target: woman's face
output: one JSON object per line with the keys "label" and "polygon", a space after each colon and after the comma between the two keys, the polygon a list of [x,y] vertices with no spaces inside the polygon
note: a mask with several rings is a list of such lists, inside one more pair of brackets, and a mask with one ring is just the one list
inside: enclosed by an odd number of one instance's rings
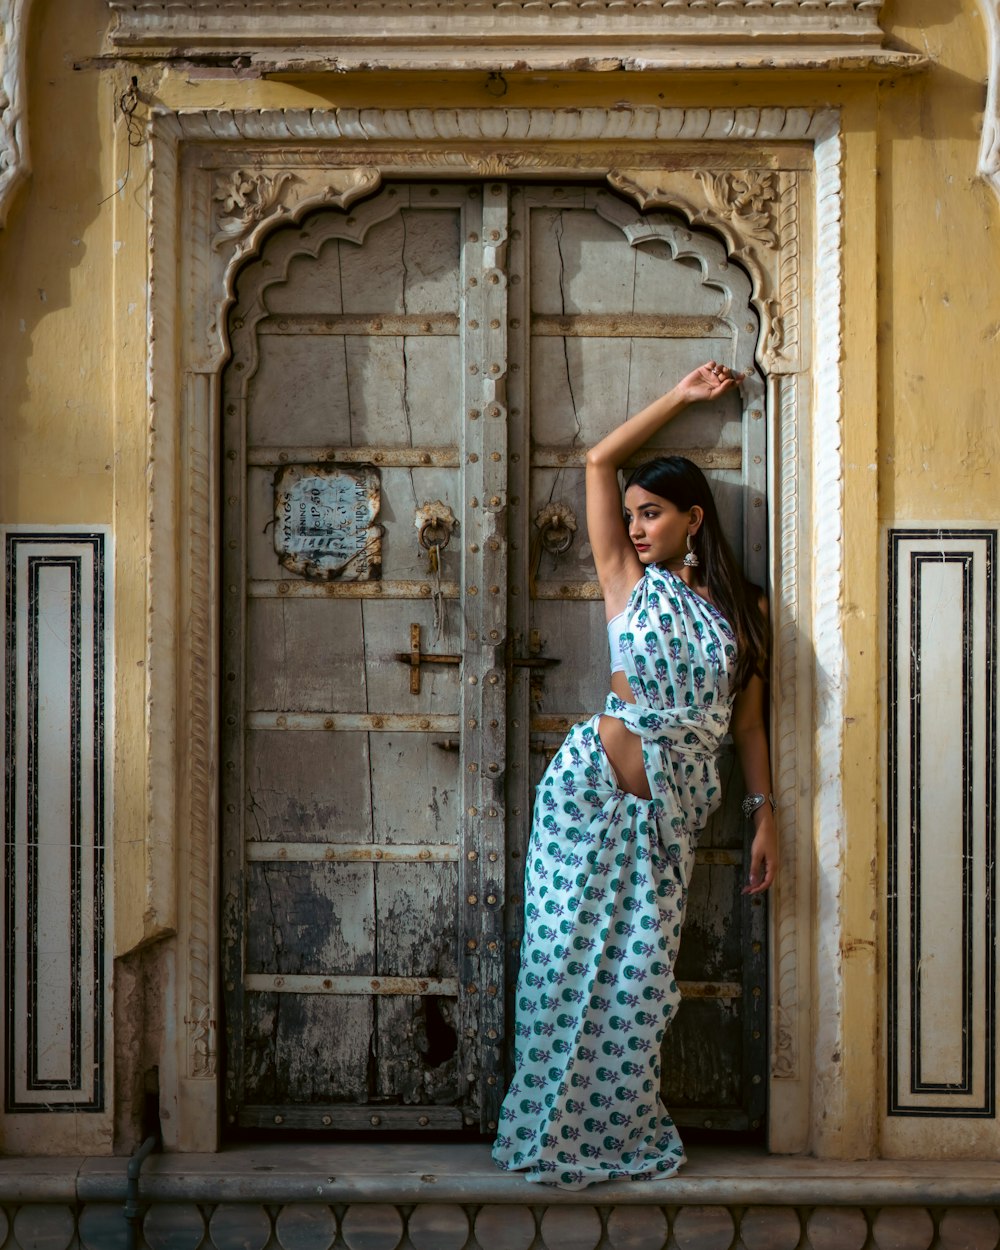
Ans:
{"label": "woman's face", "polygon": [[633,485],[626,490],[624,498],[624,511],[630,539],[641,562],[645,565],[657,563],[672,567],[682,563],[687,550],[687,536],[695,534],[700,526],[702,514],[699,506],[682,512],[670,501],[652,493],[637,485]]}

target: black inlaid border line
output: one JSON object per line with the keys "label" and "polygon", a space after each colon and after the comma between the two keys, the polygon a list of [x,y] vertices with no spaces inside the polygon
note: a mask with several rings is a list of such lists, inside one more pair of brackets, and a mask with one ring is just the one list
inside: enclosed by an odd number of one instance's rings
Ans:
{"label": "black inlaid border line", "polygon": [[[81,1089],[82,1044],[81,997],[83,969],[80,964],[82,946],[81,881],[81,677],[81,556],[27,556],[28,603],[27,608],[27,740],[26,759],[28,807],[25,888],[27,903],[27,922],[25,932],[28,1035],[26,1086],[28,1090],[77,1090]],[[42,745],[39,741],[41,670],[40,616],[41,574],[60,569],[69,571],[69,767],[70,777],[68,845],[70,860],[69,932],[70,942],[69,985],[69,1076],[39,1078],[38,1028],[41,1009],[38,998],[40,981],[38,941],[39,915],[39,797],[45,782],[40,766]]]}
{"label": "black inlaid border line", "polygon": [[[910,859],[909,887],[910,909],[910,1092],[972,1093],[973,950],[972,945],[974,900],[970,865],[974,849],[972,790],[973,760],[972,720],[975,695],[972,687],[973,639],[972,605],[974,553],[966,551],[941,553],[910,552],[910,664],[909,689],[911,694],[910,737]],[[925,565],[958,565],[961,572],[961,690],[954,693],[961,703],[962,729],[961,754],[961,835],[962,857],[961,888],[961,1008],[958,1026],[960,1032],[961,1078],[951,1082],[927,1082],[921,1076],[923,1058],[921,1045],[923,996],[922,871],[922,842],[921,771],[923,724],[923,697],[922,574]]]}
{"label": "black inlaid border line", "polygon": [[[106,1083],[105,1058],[105,831],[107,644],[105,534],[87,531],[8,532],[5,541],[5,760],[4,851],[5,1019],[4,1108],[8,1112],[104,1111]],[[68,1080],[38,1080],[37,1043],[37,854],[38,740],[38,588],[41,569],[62,566],[71,569],[71,674],[70,678],[71,764],[70,844],[71,862],[71,1070]],[[89,554],[92,569],[93,807],[92,847],[83,847],[83,713],[85,705],[82,650],[84,633],[83,562]],[[27,547],[26,608],[27,750],[22,770],[17,757],[18,612],[19,608],[18,555]],[[83,908],[93,907],[93,982],[88,988],[92,1003],[93,1062],[85,1065]],[[17,805],[18,787],[25,787],[26,839],[25,893],[30,922],[19,932],[17,861],[18,850]],[[17,967],[21,941],[25,943],[27,1021],[17,1020]],[[92,893],[83,899],[84,849],[92,850]],[[33,1100],[21,1096],[18,1089],[63,1095]],[[47,548],[60,550],[40,555]]]}
{"label": "black inlaid border line", "polygon": [[[889,1115],[947,1118],[993,1118],[996,1113],[996,987],[997,953],[994,931],[996,921],[997,649],[996,576],[997,530],[911,528],[887,531],[887,901],[887,1111]],[[972,713],[975,697],[972,644],[965,621],[971,619],[972,569],[967,573],[969,597],[963,603],[963,897],[974,899],[972,852],[974,769],[978,757],[984,770],[983,824],[984,856],[980,878],[984,884],[983,917],[983,993],[982,1098],[948,1105],[904,1103],[900,1095],[900,1056],[901,1034],[899,952],[904,935],[900,932],[899,855],[901,834],[912,838],[914,825],[900,830],[899,786],[905,779],[911,808],[910,821],[920,822],[912,769],[919,771],[919,755],[913,753],[907,778],[901,775],[898,705],[900,696],[919,698],[919,679],[914,680],[919,652],[910,651],[910,690],[899,690],[900,596],[905,544],[934,544],[928,552],[910,552],[910,634],[905,641],[911,646],[919,597],[914,571],[923,563],[959,558],[982,562],[984,671],[985,677],[982,751],[974,751]],[[970,980],[968,1003],[975,1001],[973,913],[970,908],[963,916],[963,977],[967,968]],[[909,1092],[963,1097],[963,1090],[952,1086],[923,1086]],[[915,839],[911,846],[911,889],[905,897],[913,908],[914,854],[920,851]],[[968,1093],[972,1093],[976,1054],[968,1047]],[[920,1038],[914,1029],[911,997],[911,1081],[913,1086],[912,1053]],[[962,543],[964,552],[941,550],[947,542]],[[911,705],[911,751],[915,717],[919,717],[919,705]],[[910,993],[916,975],[911,946]],[[910,919],[919,925],[919,912],[912,912]],[[971,1043],[971,1027],[965,1036]]]}

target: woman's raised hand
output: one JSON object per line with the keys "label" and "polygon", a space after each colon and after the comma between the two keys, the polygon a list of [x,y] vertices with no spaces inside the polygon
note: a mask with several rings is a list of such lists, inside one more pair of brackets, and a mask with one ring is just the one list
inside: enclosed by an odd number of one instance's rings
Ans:
{"label": "woman's raised hand", "polygon": [[685,404],[714,399],[736,386],[743,380],[746,374],[735,374],[726,366],[711,360],[693,371],[679,382],[675,389]]}

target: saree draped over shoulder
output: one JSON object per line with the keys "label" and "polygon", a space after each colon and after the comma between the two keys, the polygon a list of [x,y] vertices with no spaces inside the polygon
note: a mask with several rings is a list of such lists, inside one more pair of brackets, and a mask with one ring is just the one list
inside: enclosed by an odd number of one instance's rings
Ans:
{"label": "saree draped over shoulder", "polygon": [[525,925],[516,998],[515,1072],[503,1104],[493,1156],[500,1168],[525,1171],[527,1180],[576,1189],[606,1179],[667,1177],[685,1161],[681,1140],[660,1096],[660,1046],[680,999],[674,969],[697,836],[720,798],[716,755],[729,725],[733,696],[730,674],[735,658],[734,635],[721,615],[674,574],[650,567],[631,594],[622,634],[622,651],[634,705],[610,693],[603,714],[623,721],[641,739],[650,800],[621,791],[597,732],[601,713],[572,729],[539,782],[526,862]]}

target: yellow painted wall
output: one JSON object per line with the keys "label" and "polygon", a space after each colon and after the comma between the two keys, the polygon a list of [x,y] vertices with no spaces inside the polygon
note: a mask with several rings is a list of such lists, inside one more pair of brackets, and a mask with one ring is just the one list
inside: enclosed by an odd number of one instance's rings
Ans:
{"label": "yellow painted wall", "polygon": [[858,890],[849,896],[844,966],[853,1053],[844,1056],[842,1100],[857,1107],[850,1130],[818,1144],[833,1153],[862,1155],[872,1148],[878,1092],[870,989],[878,969],[878,921],[871,910],[884,746],[872,691],[878,689],[884,604],[878,564],[879,525],[911,521],[991,521],[997,514],[1000,425],[993,412],[1000,361],[1000,202],[975,173],[986,70],[985,32],[976,0],[889,0],[882,18],[891,42],[931,56],[931,69],[881,84],[865,76],[718,77],[709,83],[674,75],[511,76],[501,102],[482,77],[339,75],[326,80],[189,79],[182,71],[83,64],[100,53],[108,15],[104,0],[34,0],[29,49],[29,125],[34,174],[12,204],[0,248],[0,522],[113,524],[116,544],[115,869],[115,950],[120,954],[159,934],[146,909],[145,776],[140,746],[145,733],[146,333],[145,306],[147,185],[144,148],[131,149],[115,103],[135,72],[143,106],[251,108],[420,105],[610,105],[619,100],[656,105],[840,104],[845,109],[847,218],[845,498],[847,523],[845,629],[850,661],[846,737],[848,879]]}
{"label": "yellow painted wall", "polygon": [[894,40],[932,56],[934,68],[919,77],[900,80],[882,89],[879,122],[879,404],[880,514],[887,522],[990,520],[998,516],[1000,426],[996,414],[996,389],[1000,360],[1000,284],[996,280],[1000,227],[1000,203],[991,188],[975,175],[987,69],[985,28],[976,2],[934,4],[929,0],[892,0],[885,15]]}

